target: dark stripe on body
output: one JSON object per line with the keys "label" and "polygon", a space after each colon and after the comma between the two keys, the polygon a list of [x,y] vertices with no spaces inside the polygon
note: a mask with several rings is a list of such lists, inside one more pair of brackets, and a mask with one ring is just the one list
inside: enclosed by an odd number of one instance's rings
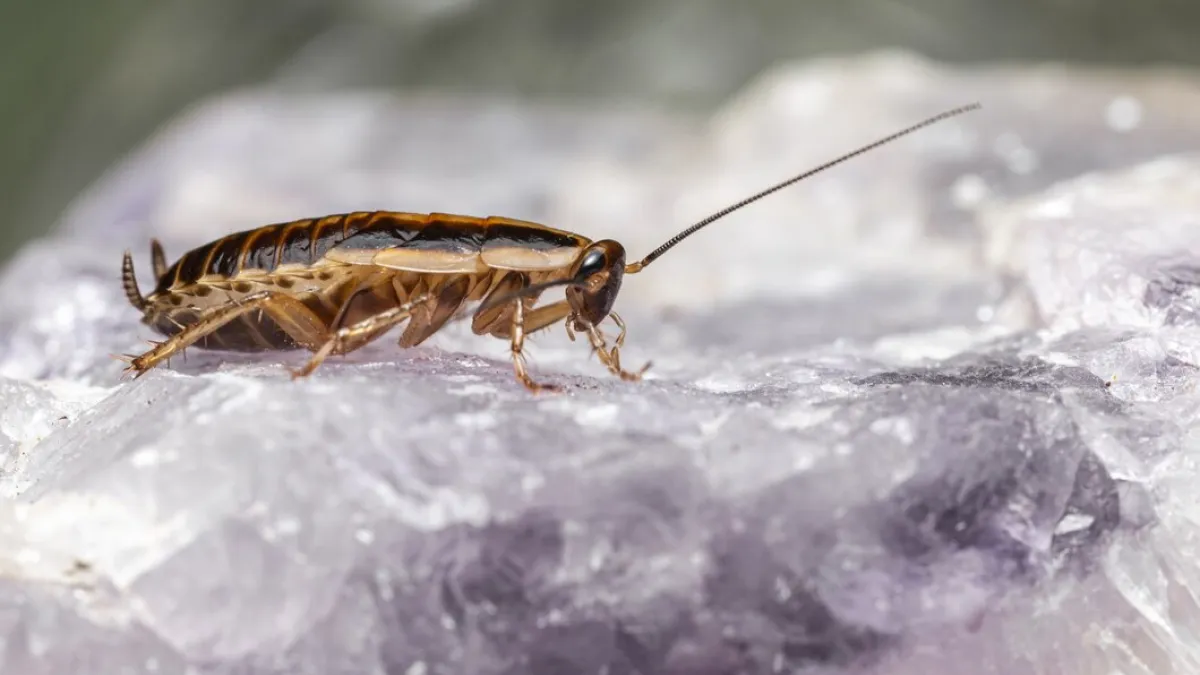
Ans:
{"label": "dark stripe on body", "polygon": [[311,265],[335,248],[373,251],[398,248],[465,253],[479,253],[498,248],[525,248],[540,250],[583,247],[589,242],[585,238],[539,225],[495,217],[484,219],[446,214],[413,214],[385,211],[331,215],[319,220],[307,219],[275,224],[233,234],[185,253],[161,279],[156,292],[194,283],[207,274],[231,277],[248,268],[270,272],[288,264]]}
{"label": "dark stripe on body", "polygon": [[349,223],[350,214],[324,217],[316,222],[311,231],[311,245],[306,259],[298,259],[293,262],[300,264],[312,265],[321,259],[325,254],[343,241],[347,235],[346,228]]}
{"label": "dark stripe on body", "polygon": [[452,219],[433,217],[422,226],[417,234],[398,248],[437,251],[449,251],[459,253],[479,253],[485,242],[485,225],[479,220]]}
{"label": "dark stripe on body", "polygon": [[438,214],[416,218],[406,214],[381,212],[374,215],[363,227],[340,243],[338,248],[372,251],[396,248],[463,253],[477,253],[496,248],[522,247],[537,250],[548,250],[569,247],[581,247],[587,245],[587,240],[578,236],[549,229],[542,226],[495,218],[484,220],[467,217]]}
{"label": "dark stripe on body", "polygon": [[279,237],[283,229],[283,225],[270,225],[253,231],[251,235],[244,241],[243,256],[241,263],[241,269],[251,269],[274,270],[278,265]]}
{"label": "dark stripe on body", "polygon": [[187,252],[167,270],[156,290],[160,292],[194,283],[207,274],[232,277],[244,269],[257,269],[269,273],[286,264],[311,265],[343,239],[351,217],[357,213],[350,216],[333,216],[317,221],[309,219],[269,225],[232,234]]}
{"label": "dark stripe on body", "polygon": [[420,233],[423,222],[397,213],[376,212],[359,224],[355,231],[338,244],[338,248],[373,251],[394,248],[403,247]]}
{"label": "dark stripe on body", "polygon": [[306,220],[284,225],[277,238],[275,263],[270,269],[275,269],[281,265],[291,263],[310,264],[312,245],[312,229],[314,221],[310,220]]}
{"label": "dark stripe on body", "polygon": [[230,277],[234,276],[238,273],[243,256],[244,244],[256,235],[254,231],[248,231],[228,236],[212,244],[209,249],[203,269],[208,274]]}
{"label": "dark stripe on body", "polygon": [[163,277],[157,290],[163,292],[172,287],[176,287],[190,283],[204,275],[204,265],[209,247],[205,246],[185,253],[168,271]]}
{"label": "dark stripe on body", "polygon": [[532,226],[498,219],[489,223],[486,232],[486,240],[481,250],[516,247],[536,250],[547,250],[563,248],[584,247],[588,242],[584,238],[538,226]]}

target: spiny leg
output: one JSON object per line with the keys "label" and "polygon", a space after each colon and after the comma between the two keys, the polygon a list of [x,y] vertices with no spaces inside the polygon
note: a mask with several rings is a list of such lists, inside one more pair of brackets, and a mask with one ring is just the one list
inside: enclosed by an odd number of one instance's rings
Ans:
{"label": "spiny leg", "polygon": [[564,300],[536,308],[529,312],[525,321],[527,334],[534,333],[562,320],[570,314],[571,310],[569,301]]}
{"label": "spiny leg", "polygon": [[326,329],[320,318],[301,302],[292,296],[271,291],[262,291],[205,312],[199,319],[165,341],[157,343],[154,348],[136,357],[127,357],[131,365],[125,372],[134,372],[139,376],[162,361],[167,359],[239,317],[256,310],[264,311],[296,342],[310,349],[316,349],[325,339]]}
{"label": "spiny leg", "polygon": [[[500,304],[484,309],[483,307],[494,298],[501,297],[520,290],[528,284],[528,277],[522,273],[510,271],[501,278],[482,299],[482,303],[472,316],[472,331],[478,335],[502,335],[496,331],[498,327],[506,332],[512,322],[513,303]],[[526,297],[524,301],[531,305],[537,301],[537,295]]]}
{"label": "spiny leg", "polygon": [[294,379],[310,376],[331,354],[345,354],[361,348],[384,334],[398,324],[408,319],[414,307],[427,299],[429,295],[421,295],[411,301],[399,305],[340,329],[330,336],[304,367],[292,373]]}
{"label": "spiny leg", "polygon": [[616,316],[611,314],[621,331],[616,341],[618,344],[608,349],[603,335],[595,325],[587,324],[586,331],[591,345],[603,364],[608,368],[611,373],[626,381],[639,381],[652,364],[648,362],[636,373],[623,370],[620,364],[619,351],[620,345],[623,341],[625,324]]}
{"label": "spiny leg", "polygon": [[[517,300],[513,306],[511,329],[511,349],[515,375],[529,390],[535,393],[544,391],[555,392],[561,391],[561,386],[537,383],[528,374],[524,357],[522,353],[525,336],[525,303],[521,300]],[[551,309],[555,306],[549,306],[541,309]]]}
{"label": "spiny leg", "polygon": [[361,306],[356,307],[355,302],[361,297],[368,296],[376,293],[379,289],[380,281],[387,281],[385,274],[376,273],[360,280],[350,293],[345,298],[330,324],[330,331],[335,332],[344,327],[347,317],[353,309],[362,310]]}
{"label": "spiny leg", "polygon": [[[526,335],[530,335],[564,319],[570,314],[571,309],[568,301],[564,300],[544,306],[526,310],[524,321],[524,331]],[[489,334],[501,338],[511,338],[511,316],[509,321],[495,326]]]}
{"label": "spiny leg", "polygon": [[[539,296],[535,294],[476,312],[472,321],[472,330],[477,334],[509,339],[513,358],[514,370],[517,378],[531,391],[560,391],[560,386],[544,385],[534,382],[528,373],[523,353],[525,336],[560,321],[570,314],[570,306],[566,300],[537,308],[531,308]],[[528,285],[528,279],[524,274],[512,272],[495,285],[484,299],[484,305],[493,297],[516,291]]]}
{"label": "spiny leg", "polygon": [[[503,339],[510,339],[515,301],[481,311],[477,309],[472,321],[472,331],[478,335],[489,335]],[[565,300],[533,308],[541,294],[535,294],[524,297],[525,309],[524,325],[527,336],[562,320],[570,314],[570,304]],[[483,300],[484,305],[494,297],[511,293],[524,287],[528,280],[523,274],[512,272],[489,292]]]}
{"label": "spiny leg", "polygon": [[412,319],[401,336],[398,344],[403,348],[415,347],[443,328],[446,323],[455,315],[464,303],[469,292],[471,280],[466,275],[448,281],[436,294],[413,308]]}
{"label": "spiny leg", "polygon": [[609,315],[617,326],[619,330],[619,333],[614,342],[615,347],[619,348],[623,346],[627,330],[626,325],[619,315],[615,312],[610,312]]}
{"label": "spiny leg", "polygon": [[[615,346],[619,348],[623,346],[627,330],[626,325],[619,315],[615,312],[610,312],[609,315],[618,327],[620,332],[615,340]],[[569,339],[573,342],[576,340],[574,321],[567,321],[564,325]]]}
{"label": "spiny leg", "polygon": [[[500,338],[511,337],[514,344],[514,366],[518,368],[517,377],[529,387],[530,379],[525,370],[525,366],[521,352],[524,336],[541,330],[570,316],[572,310],[568,301],[564,300],[526,311],[519,301],[508,308],[509,317],[499,316],[487,333]],[[589,341],[602,362],[612,373],[627,381],[637,381],[653,365],[648,361],[636,374],[622,370],[620,364],[619,349],[623,344],[626,333],[626,324],[615,312],[610,314],[620,331],[615,341],[615,347],[608,349],[603,334],[594,326],[587,326]],[[569,339],[575,341],[574,321],[569,320],[565,324]],[[538,385],[534,383],[534,389],[560,390],[554,385]],[[518,317],[519,313],[525,313],[520,323],[521,331],[518,344]],[[499,323],[499,319],[507,319],[512,322]]]}

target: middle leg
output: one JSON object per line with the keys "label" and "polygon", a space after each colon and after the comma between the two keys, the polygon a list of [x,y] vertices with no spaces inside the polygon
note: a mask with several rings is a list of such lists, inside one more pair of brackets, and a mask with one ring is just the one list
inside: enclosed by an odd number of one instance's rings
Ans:
{"label": "middle leg", "polygon": [[[571,309],[569,303],[564,300],[547,305],[525,310],[523,325],[525,334],[529,335],[544,329],[560,321],[569,316]],[[512,312],[506,317],[500,317],[504,320],[495,323],[487,333],[501,339],[510,339],[512,332]]]}
{"label": "middle leg", "polygon": [[[486,335],[509,340],[515,375],[530,391],[560,391],[560,386],[538,384],[529,376],[523,351],[526,334],[540,330],[567,317],[571,311],[569,304],[565,300],[537,308],[532,307],[538,298],[538,293],[476,312],[472,321],[472,331],[478,335]],[[484,302],[493,297],[518,291],[529,284],[528,276],[514,271],[505,277],[485,296]]]}
{"label": "middle leg", "polygon": [[428,299],[427,295],[421,295],[411,300],[366,318],[356,323],[339,329],[314,354],[306,365],[292,373],[294,379],[306,377],[313,372],[332,354],[346,354],[365,346],[409,318],[414,307]]}

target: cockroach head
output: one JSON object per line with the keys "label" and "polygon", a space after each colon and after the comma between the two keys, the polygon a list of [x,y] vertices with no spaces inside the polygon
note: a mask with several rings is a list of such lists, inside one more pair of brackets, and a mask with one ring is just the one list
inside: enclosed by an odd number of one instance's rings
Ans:
{"label": "cockroach head", "polygon": [[619,292],[625,271],[625,250],[621,244],[612,240],[600,240],[588,246],[577,259],[572,269],[570,278],[572,282],[566,290],[566,297],[575,315],[584,321],[593,325],[598,324],[608,316]]}

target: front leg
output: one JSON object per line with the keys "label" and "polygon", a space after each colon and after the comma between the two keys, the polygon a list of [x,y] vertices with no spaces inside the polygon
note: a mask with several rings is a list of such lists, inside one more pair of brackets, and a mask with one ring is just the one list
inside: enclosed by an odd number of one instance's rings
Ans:
{"label": "front leg", "polygon": [[624,340],[625,332],[625,323],[614,313],[610,314],[620,329],[620,334],[616,340],[617,344],[610,349],[607,346],[604,336],[596,326],[591,324],[583,324],[592,347],[602,362],[612,374],[619,376],[623,381],[640,381],[645,372],[651,367],[651,362],[647,362],[638,372],[631,372],[623,370],[620,364],[619,349]]}

